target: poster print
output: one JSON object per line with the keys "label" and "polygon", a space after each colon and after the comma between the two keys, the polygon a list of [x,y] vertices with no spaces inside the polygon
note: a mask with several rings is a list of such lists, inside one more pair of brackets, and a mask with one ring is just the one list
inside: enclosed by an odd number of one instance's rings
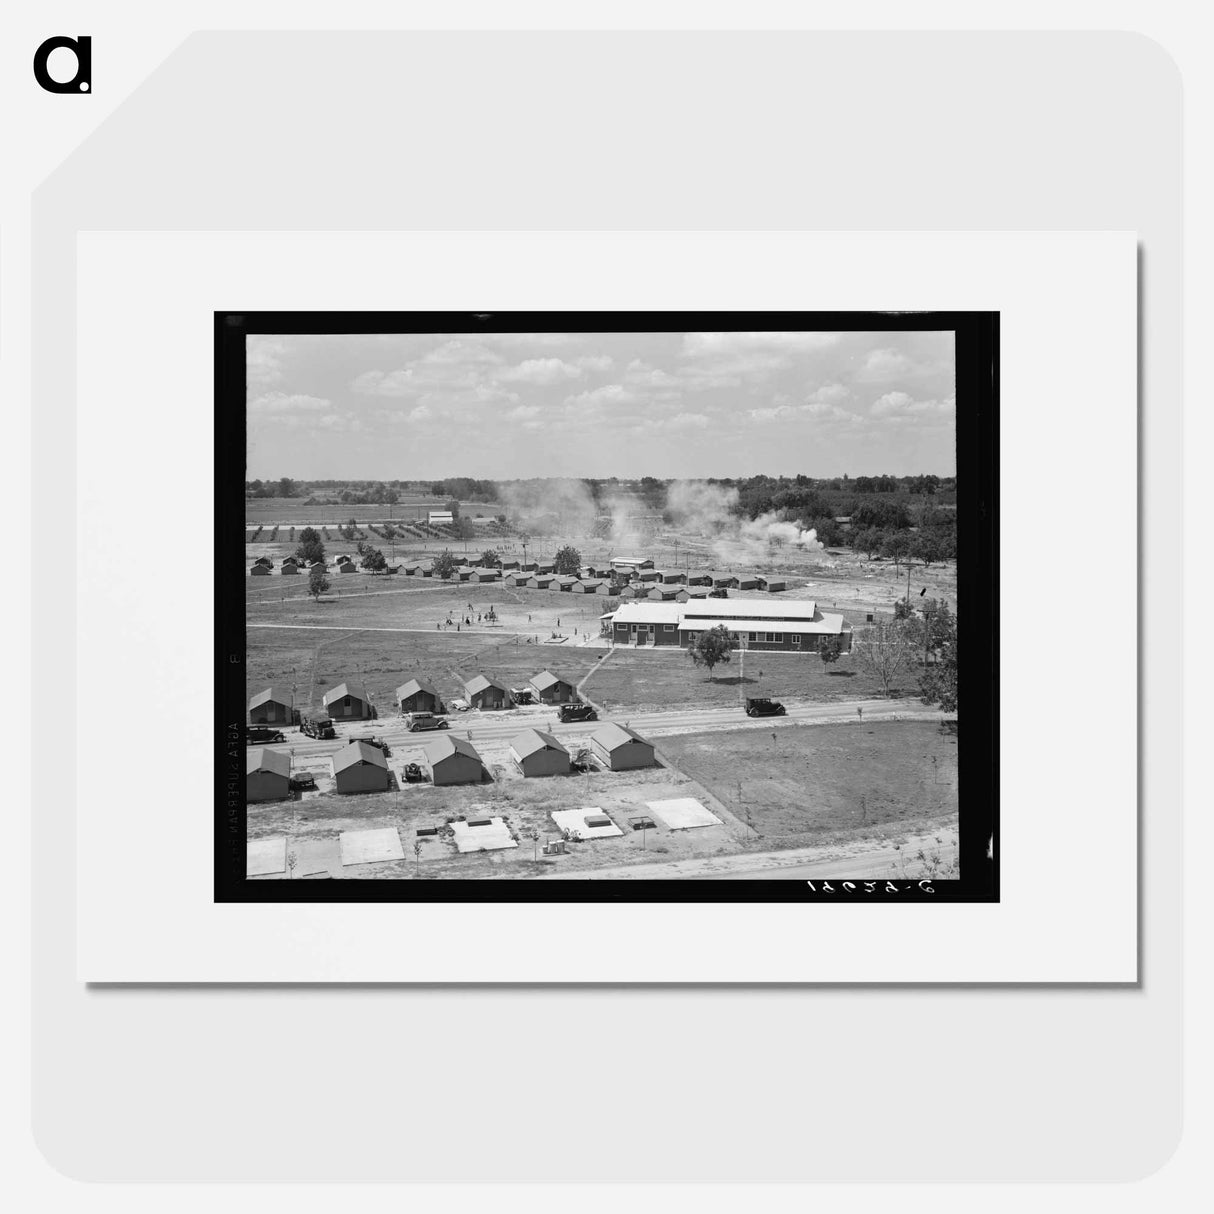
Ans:
{"label": "poster print", "polygon": [[567,313],[367,314],[223,313],[216,316],[217,441],[229,455],[217,482],[216,899],[254,901],[997,901],[996,568],[997,315],[986,313]]}

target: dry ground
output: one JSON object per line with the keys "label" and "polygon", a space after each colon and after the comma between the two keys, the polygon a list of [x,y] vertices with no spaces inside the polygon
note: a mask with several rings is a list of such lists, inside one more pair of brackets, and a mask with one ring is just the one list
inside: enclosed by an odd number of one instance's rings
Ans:
{"label": "dry ground", "polygon": [[734,815],[754,826],[768,847],[800,847],[852,837],[877,837],[930,824],[955,827],[958,805],[956,737],[933,724],[881,722],[870,725],[791,726],[770,732],[742,731],[662,738],[661,749],[683,772],[710,788]]}
{"label": "dry ground", "polygon": [[[671,832],[661,826],[643,833],[630,830],[628,817],[648,813],[645,801],[685,796],[709,799],[702,787],[678,773],[659,767],[642,771],[525,779],[516,773],[481,785],[434,788],[426,783],[380,794],[346,795],[327,793],[301,801],[269,803],[249,806],[247,824],[249,839],[284,834],[295,842],[336,837],[339,831],[398,827],[406,853],[405,861],[349,867],[341,874],[347,878],[384,879],[419,876],[429,878],[537,877],[558,869],[564,872],[653,861],[728,854],[741,850],[740,839],[751,832],[732,820],[718,827]],[[452,842],[433,836],[424,839],[419,862],[411,852],[418,827],[438,826],[459,814],[468,818],[502,816],[520,842],[517,849],[460,855]],[[539,843],[562,836],[548,813],[582,806],[603,808],[625,833],[620,837],[570,844],[566,855],[535,858],[536,848],[530,832],[539,831]]]}

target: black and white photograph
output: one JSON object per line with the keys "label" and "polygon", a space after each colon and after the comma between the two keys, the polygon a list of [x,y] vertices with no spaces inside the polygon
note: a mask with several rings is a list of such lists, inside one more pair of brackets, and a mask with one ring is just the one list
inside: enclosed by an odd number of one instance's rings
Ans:
{"label": "black and white photograph", "polygon": [[876,899],[996,899],[993,695],[997,315],[989,314],[217,314],[217,439],[230,461],[217,486],[218,898],[595,901],[599,899],[808,900],[861,889]]}

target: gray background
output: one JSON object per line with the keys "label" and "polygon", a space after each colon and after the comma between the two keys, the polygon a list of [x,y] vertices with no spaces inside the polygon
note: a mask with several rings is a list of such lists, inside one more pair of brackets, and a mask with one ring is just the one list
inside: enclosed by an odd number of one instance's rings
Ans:
{"label": "gray background", "polygon": [[[1142,679],[1151,732],[1144,742],[1143,981],[1138,989],[465,990],[83,989],[73,982],[72,823],[60,791],[47,788],[35,803],[34,1128],[41,1150],[66,1174],[89,1179],[547,1179],[551,1180],[1118,1179],[1147,1175],[1174,1150],[1180,1132],[1179,805],[1175,659],[1147,641]],[[34,194],[35,516],[71,525],[74,505],[59,474],[72,461],[74,232],[90,228],[504,228],[1137,229],[1143,244],[1143,477],[1153,503],[1143,536],[1143,636],[1153,635],[1153,602],[1178,602],[1180,349],[1180,80],[1159,46],[1135,35],[503,34],[278,34],[193,36]],[[71,640],[35,631],[36,716],[73,677]],[[611,1025],[609,1047],[549,1062],[545,1026],[567,1019]],[[448,1043],[491,1032],[505,1044],[503,1061],[464,1068]],[[36,550],[35,579],[62,579],[63,550]],[[64,771],[50,736],[39,736],[35,764]],[[1093,448],[1075,456],[1099,466],[1099,402],[1075,402],[1093,410]]]}

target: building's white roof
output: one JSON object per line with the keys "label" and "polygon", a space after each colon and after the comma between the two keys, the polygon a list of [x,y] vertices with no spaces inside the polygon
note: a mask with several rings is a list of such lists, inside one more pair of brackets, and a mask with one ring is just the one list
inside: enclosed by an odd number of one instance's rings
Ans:
{"label": "building's white roof", "polygon": [[789,623],[811,622],[818,616],[816,601],[808,600],[713,599],[709,600],[693,600],[687,603],[635,600],[624,603],[608,616],[618,623],[672,623],[698,628],[704,625],[711,627],[711,621],[725,622],[730,626],[742,626],[734,621],[779,621]]}
{"label": "building's white roof", "polygon": [[811,620],[782,621],[757,618],[738,618],[734,617],[684,621],[680,626],[680,630],[695,631],[706,630],[721,625],[732,631],[753,631],[789,633],[837,634],[842,632],[844,616],[825,612],[819,618]]}

